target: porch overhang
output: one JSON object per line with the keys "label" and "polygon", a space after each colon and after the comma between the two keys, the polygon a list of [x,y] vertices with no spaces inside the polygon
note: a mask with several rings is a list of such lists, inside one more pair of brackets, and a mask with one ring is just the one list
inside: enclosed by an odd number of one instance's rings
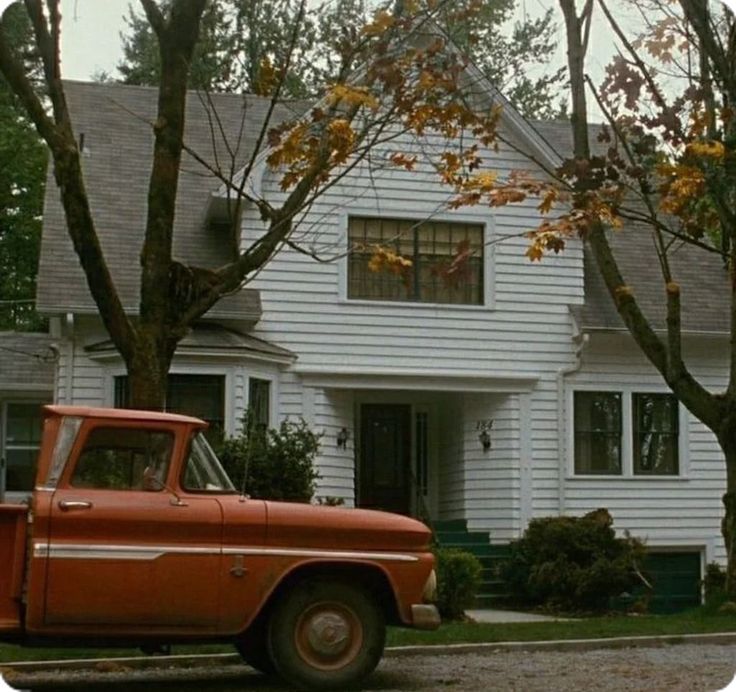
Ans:
{"label": "porch overhang", "polygon": [[458,392],[514,393],[532,391],[542,375],[532,373],[494,372],[486,371],[480,374],[476,371],[458,371],[434,373],[428,374],[426,370],[387,369],[383,368],[369,369],[301,367],[293,369],[302,379],[305,386],[329,389],[398,390]]}

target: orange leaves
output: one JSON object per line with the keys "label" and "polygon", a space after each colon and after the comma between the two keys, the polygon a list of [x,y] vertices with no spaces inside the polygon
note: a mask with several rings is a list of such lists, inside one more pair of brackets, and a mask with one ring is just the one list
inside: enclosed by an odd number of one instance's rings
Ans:
{"label": "orange leaves", "polygon": [[374,251],[368,264],[369,270],[376,273],[381,272],[386,272],[400,276],[405,276],[407,272],[411,270],[413,264],[411,260],[405,258],[399,254],[380,245],[371,246]]}
{"label": "orange leaves", "polygon": [[705,175],[698,167],[682,164],[672,164],[668,163],[658,166],[658,172],[665,179],[660,188],[661,197],[660,202],[660,208],[663,212],[679,216],[683,216],[694,199],[702,195],[705,189]]}
{"label": "orange leaves", "polygon": [[376,97],[372,94],[368,88],[344,83],[339,83],[332,86],[326,97],[326,101],[329,106],[345,105],[349,107],[365,107],[375,112],[379,107],[379,103]]}
{"label": "orange leaves", "polygon": [[390,160],[393,165],[403,168],[408,171],[414,171],[417,161],[417,156],[409,156],[400,152],[396,152],[390,156]]}

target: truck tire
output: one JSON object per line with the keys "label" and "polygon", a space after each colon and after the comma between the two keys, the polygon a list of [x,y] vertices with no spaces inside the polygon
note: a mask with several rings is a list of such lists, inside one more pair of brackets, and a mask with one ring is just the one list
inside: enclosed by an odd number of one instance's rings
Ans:
{"label": "truck tire", "polygon": [[268,649],[267,634],[267,621],[257,621],[245,632],[238,637],[235,642],[235,647],[238,652],[246,664],[258,671],[266,675],[274,675],[276,671]]}
{"label": "truck tire", "polygon": [[341,582],[320,579],[301,582],[275,606],[268,628],[268,644],[271,658],[278,674],[299,689],[314,690],[343,690],[360,681],[375,669],[383,653],[386,631],[384,614],[374,599],[361,588]]}

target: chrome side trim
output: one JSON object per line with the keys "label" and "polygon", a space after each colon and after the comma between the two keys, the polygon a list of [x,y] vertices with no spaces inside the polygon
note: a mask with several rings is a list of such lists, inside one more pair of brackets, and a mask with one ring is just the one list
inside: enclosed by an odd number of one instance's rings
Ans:
{"label": "chrome side trim", "polygon": [[221,551],[215,548],[192,547],[186,546],[141,546],[76,544],[52,544],[48,546],[38,542],[34,547],[33,556],[39,558],[131,560],[152,561],[169,554],[220,555]]}
{"label": "chrome side trim", "polygon": [[321,558],[335,559],[372,560],[395,562],[415,562],[419,560],[418,556],[407,554],[382,552],[304,549],[256,547],[228,547],[224,549],[192,546],[141,546],[119,545],[69,544],[60,543],[56,544],[34,543],[33,550],[33,558],[65,559],[155,560],[166,555],[230,555]]}
{"label": "chrome side trim", "polygon": [[420,559],[414,555],[395,553],[360,551],[351,551],[287,548],[229,547],[222,550],[224,555],[239,554],[257,556],[302,557],[334,558],[341,559],[370,559],[382,561],[407,562],[415,562]]}

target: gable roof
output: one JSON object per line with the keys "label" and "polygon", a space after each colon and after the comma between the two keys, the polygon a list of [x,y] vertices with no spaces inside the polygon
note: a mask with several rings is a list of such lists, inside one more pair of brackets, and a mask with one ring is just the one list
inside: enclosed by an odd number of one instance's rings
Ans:
{"label": "gable roof", "polygon": [[[148,181],[152,158],[153,133],[149,123],[155,119],[158,92],[156,88],[66,81],[65,89],[77,136],[83,144],[83,165],[86,185],[100,240],[124,306],[132,313],[137,312],[139,299],[140,253],[145,227]],[[251,153],[270,101],[261,97],[226,94],[201,95],[191,91],[187,104],[185,142],[210,164],[218,164],[227,172],[231,166],[240,167]],[[97,310],[67,232],[57,186],[50,170],[46,192],[37,296],[38,309],[47,314],[69,312],[96,314]],[[218,240],[206,226],[205,213],[210,192],[218,183],[205,167],[184,153],[177,197],[174,258],[184,263],[213,268],[230,261],[228,238]],[[258,291],[246,289],[223,299],[208,312],[206,316],[256,321],[261,315]],[[276,109],[274,120],[278,122],[294,114],[287,101]],[[214,120],[204,104],[209,97],[218,120]],[[232,158],[228,145],[237,152]]]}
{"label": "gable roof", "polygon": [[0,391],[44,392],[53,393],[54,387],[56,352],[53,347],[54,339],[47,333],[0,332]]}
{"label": "gable roof", "polygon": [[[728,334],[729,330],[729,305],[728,272],[721,258],[715,253],[678,242],[670,250],[670,263],[674,279],[681,287],[682,329],[684,333]],[[627,222],[623,229],[609,232],[609,239],[620,270],[627,284],[631,286],[642,310],[656,330],[666,330],[665,307],[666,303],[665,288],[651,232],[645,225]],[[584,251],[584,306],[574,314],[582,330],[626,330],[599,272],[590,248],[586,244]],[[535,121],[533,125],[564,159],[572,155],[572,131],[568,121]],[[604,153],[607,146],[596,142],[601,125],[591,125],[591,143],[596,153]]]}

